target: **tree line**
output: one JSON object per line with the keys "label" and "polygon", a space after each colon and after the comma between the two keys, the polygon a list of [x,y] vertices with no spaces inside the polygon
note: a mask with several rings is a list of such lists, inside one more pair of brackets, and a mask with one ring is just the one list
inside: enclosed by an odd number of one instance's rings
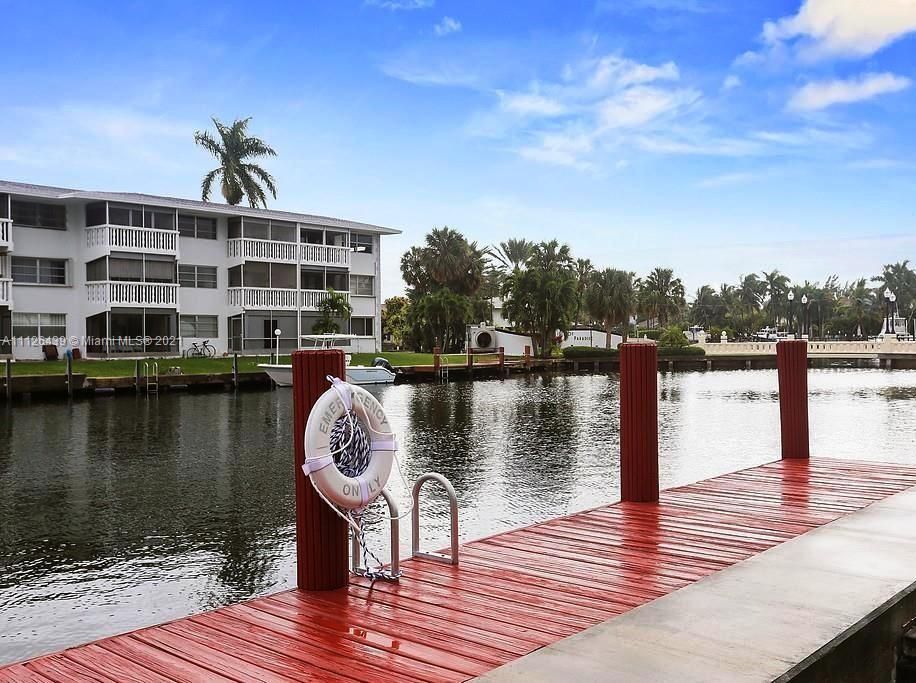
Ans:
{"label": "tree line", "polygon": [[625,339],[633,332],[633,321],[638,319],[644,328],[702,326],[716,339],[723,330],[732,339],[748,338],[767,325],[819,337],[830,336],[853,338],[877,333],[884,317],[884,289],[893,290],[901,316],[916,314],[916,273],[907,261],[887,265],[880,274],[841,285],[835,275],[821,282],[794,283],[778,270],[741,276],[736,284],[703,285],[688,302],[683,282],[671,268],[659,267],[642,276],[618,268],[596,268],[589,259],[575,258],[570,247],[555,240],[537,242],[513,238],[492,246],[480,246],[449,226],[431,230],[422,243],[403,254],[400,265],[407,295],[386,300],[383,328],[397,346],[425,352],[438,345],[449,353],[464,350],[467,325],[493,319],[492,303],[498,296],[503,301],[503,313],[514,331],[532,336],[535,354],[548,355],[557,343],[557,331],[565,332],[576,325],[600,327],[609,333],[617,333]]}

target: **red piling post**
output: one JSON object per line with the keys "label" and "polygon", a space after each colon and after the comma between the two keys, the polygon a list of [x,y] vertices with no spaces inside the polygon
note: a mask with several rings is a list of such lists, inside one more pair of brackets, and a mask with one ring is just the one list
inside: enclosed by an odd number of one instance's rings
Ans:
{"label": "red piling post", "polygon": [[498,347],[498,354],[499,366],[500,370],[503,370],[505,365],[505,352],[504,347],[500,346],[502,347]]}
{"label": "red piling post", "polygon": [[809,458],[809,436],[807,370],[807,340],[782,340],[776,344],[781,430],[781,450],[783,459],[802,459]]}
{"label": "red piling post", "polygon": [[310,411],[317,400],[329,387],[326,375],[345,378],[345,358],[342,350],[319,350],[315,351],[295,351],[292,356],[294,411],[293,437],[295,458],[294,467],[296,502],[297,583],[299,590],[329,590],[344,587],[348,582],[348,526],[319,496],[301,468],[305,458],[303,439],[305,428]]}
{"label": "red piling post", "polygon": [[440,355],[441,353],[441,348],[437,346],[433,348],[433,358],[434,374],[438,375],[440,369],[441,361]]}
{"label": "red piling post", "polygon": [[524,350],[524,366],[526,369],[530,369],[531,351],[531,345],[525,345]]}
{"label": "red piling post", "polygon": [[627,502],[657,502],[659,497],[657,364],[657,348],[655,344],[643,343],[620,344],[620,436],[621,500]]}

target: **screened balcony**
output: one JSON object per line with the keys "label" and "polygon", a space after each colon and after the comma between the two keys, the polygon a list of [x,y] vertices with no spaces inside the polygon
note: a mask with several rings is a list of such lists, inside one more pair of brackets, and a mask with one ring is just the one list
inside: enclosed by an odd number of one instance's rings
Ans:
{"label": "screened balcony", "polygon": [[123,205],[106,202],[96,202],[86,206],[86,243],[91,255],[99,255],[116,251],[120,251],[178,256],[177,210],[170,209],[131,205]]}
{"label": "screened balcony", "polygon": [[156,254],[131,254],[124,253],[113,256],[105,256],[86,263],[87,301],[94,308],[105,309],[113,306],[128,307],[177,308],[179,286],[176,269],[177,263],[174,258]]}
{"label": "screened balcony", "polygon": [[320,266],[349,267],[351,250],[348,244],[348,234],[344,232],[303,229],[291,222],[236,217],[229,220],[228,258],[235,261],[259,261]]}

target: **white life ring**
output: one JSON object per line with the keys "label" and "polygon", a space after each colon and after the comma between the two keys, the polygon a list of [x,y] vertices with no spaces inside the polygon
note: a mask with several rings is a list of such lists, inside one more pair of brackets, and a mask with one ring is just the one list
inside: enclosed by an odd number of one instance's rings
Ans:
{"label": "white life ring", "polygon": [[[374,396],[360,387],[344,382],[337,378],[329,378],[333,386],[318,398],[309,415],[304,434],[305,461],[302,468],[318,491],[331,502],[345,509],[358,510],[364,508],[380,494],[388,481],[397,448],[397,443],[383,408]],[[352,409],[364,427],[368,427],[371,445],[371,456],[366,470],[357,477],[346,477],[336,466],[330,443],[330,435],[336,421]]]}

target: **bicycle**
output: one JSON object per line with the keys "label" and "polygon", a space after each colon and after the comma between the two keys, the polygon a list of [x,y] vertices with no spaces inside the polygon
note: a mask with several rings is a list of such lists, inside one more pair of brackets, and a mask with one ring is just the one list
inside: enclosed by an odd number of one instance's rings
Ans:
{"label": "bicycle", "polygon": [[211,358],[215,356],[216,352],[215,347],[210,344],[210,340],[205,340],[202,342],[193,342],[189,348],[185,350],[184,355],[185,358]]}

